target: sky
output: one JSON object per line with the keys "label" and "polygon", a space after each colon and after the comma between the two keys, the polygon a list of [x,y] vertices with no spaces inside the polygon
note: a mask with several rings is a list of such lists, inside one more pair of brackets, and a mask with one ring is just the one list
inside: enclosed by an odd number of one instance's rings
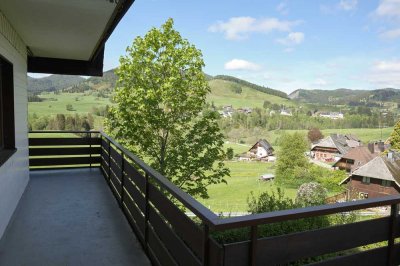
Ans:
{"label": "sky", "polygon": [[329,0],[324,1],[314,0],[282,0],[278,1],[252,0],[221,0],[215,1],[205,0],[201,1],[185,0],[137,0],[122,20],[106,44],[104,71],[118,66],[119,58],[138,35],[143,35],[153,27],[158,27],[171,17],[175,22],[175,27],[181,34],[202,51],[206,65],[204,71],[211,75],[230,75],[289,93],[297,89],[334,89],[338,88],[361,89],[374,89],[388,87],[400,88],[400,0]]}

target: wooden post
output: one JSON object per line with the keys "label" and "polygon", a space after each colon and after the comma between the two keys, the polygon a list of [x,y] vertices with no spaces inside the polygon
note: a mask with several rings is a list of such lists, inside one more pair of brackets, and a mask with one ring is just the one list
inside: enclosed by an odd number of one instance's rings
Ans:
{"label": "wooden post", "polygon": [[249,256],[249,265],[253,265],[252,266],[256,265],[257,253],[257,249],[258,231],[258,226],[251,226],[250,234],[250,238],[251,242],[250,241]]}
{"label": "wooden post", "polygon": [[108,146],[109,144],[108,151],[108,180],[110,186],[111,184],[111,142],[112,141],[108,140]]}
{"label": "wooden post", "polygon": [[391,206],[390,225],[390,226],[388,242],[388,265],[392,266],[396,265],[395,262],[395,258],[394,241],[396,237],[395,236],[397,228],[397,220],[399,212],[399,208],[398,204],[394,204],[392,205]]}
{"label": "wooden post", "polygon": [[124,173],[124,154],[122,150],[120,151],[121,153],[121,159],[122,157],[121,166],[121,196],[120,203],[122,210],[123,208],[124,196],[125,192],[124,191],[124,180],[125,182]]}
{"label": "wooden post", "polygon": [[206,224],[204,224],[203,227],[203,261],[203,266],[208,266],[209,264],[209,250],[210,246],[209,241],[209,226]]}
{"label": "wooden post", "polygon": [[146,171],[145,176],[145,213],[144,211],[145,226],[144,230],[145,230],[144,234],[145,250],[146,253],[149,254],[148,238],[149,232],[149,190],[149,175]]}

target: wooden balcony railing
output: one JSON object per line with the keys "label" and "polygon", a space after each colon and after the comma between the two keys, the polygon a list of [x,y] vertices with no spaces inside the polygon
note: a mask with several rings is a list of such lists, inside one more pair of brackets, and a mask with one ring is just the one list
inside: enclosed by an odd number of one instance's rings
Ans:
{"label": "wooden balcony railing", "polygon": [[[398,207],[400,196],[390,196],[382,198],[342,203],[228,218],[219,217],[146,164],[140,159],[103,132],[92,131],[88,132],[56,131],[35,131],[30,133],[29,144],[31,170],[46,169],[84,167],[99,167],[126,217],[154,265],[286,265],[300,260],[351,249],[375,243],[381,243],[378,247],[331,258],[314,263],[313,265],[400,265],[400,244],[395,242],[396,238],[400,237]],[[278,236],[262,238],[258,237],[258,229],[260,225],[358,210],[382,206],[391,206],[391,215],[364,221]],[[210,232],[246,227],[251,229],[248,240],[240,242],[221,244],[214,240]],[[185,208],[193,212],[196,218],[190,218],[181,210]],[[52,134],[58,136],[62,133],[73,135],[67,138],[51,137]]]}

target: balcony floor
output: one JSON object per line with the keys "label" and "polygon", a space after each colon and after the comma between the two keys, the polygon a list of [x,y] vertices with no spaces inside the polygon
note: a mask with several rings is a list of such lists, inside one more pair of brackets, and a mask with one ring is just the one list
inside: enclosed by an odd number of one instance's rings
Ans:
{"label": "balcony floor", "polygon": [[151,265],[125,218],[99,170],[95,169],[42,171],[31,172],[31,178],[27,188],[16,210],[12,220],[0,242],[0,265],[12,266],[17,265],[55,265],[97,265]]}

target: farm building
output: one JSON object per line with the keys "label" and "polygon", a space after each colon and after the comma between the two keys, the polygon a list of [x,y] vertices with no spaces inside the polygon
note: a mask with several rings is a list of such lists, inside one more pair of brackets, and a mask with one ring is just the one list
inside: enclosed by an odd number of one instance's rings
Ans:
{"label": "farm building", "polygon": [[248,152],[249,153],[251,157],[260,159],[267,158],[269,157],[267,156],[273,156],[274,150],[270,143],[266,140],[265,139],[261,139],[251,147]]}
{"label": "farm building", "polygon": [[351,173],[379,155],[379,154],[378,150],[374,150],[374,145],[375,144],[371,143],[367,146],[369,147],[363,146],[356,147],[351,149],[332,166],[333,168],[341,170],[345,170],[346,172]]}
{"label": "farm building", "polygon": [[388,155],[378,156],[373,159],[353,172],[349,177],[342,181],[342,184],[346,183],[349,193],[349,198],[373,198],[399,194],[400,190],[400,157],[391,152]]}
{"label": "farm building", "polygon": [[312,145],[310,154],[312,158],[320,161],[329,162],[333,162],[337,161],[344,155],[352,148],[357,147],[361,145],[361,141],[357,137],[353,135],[349,135],[331,134],[331,135],[323,139]]}

